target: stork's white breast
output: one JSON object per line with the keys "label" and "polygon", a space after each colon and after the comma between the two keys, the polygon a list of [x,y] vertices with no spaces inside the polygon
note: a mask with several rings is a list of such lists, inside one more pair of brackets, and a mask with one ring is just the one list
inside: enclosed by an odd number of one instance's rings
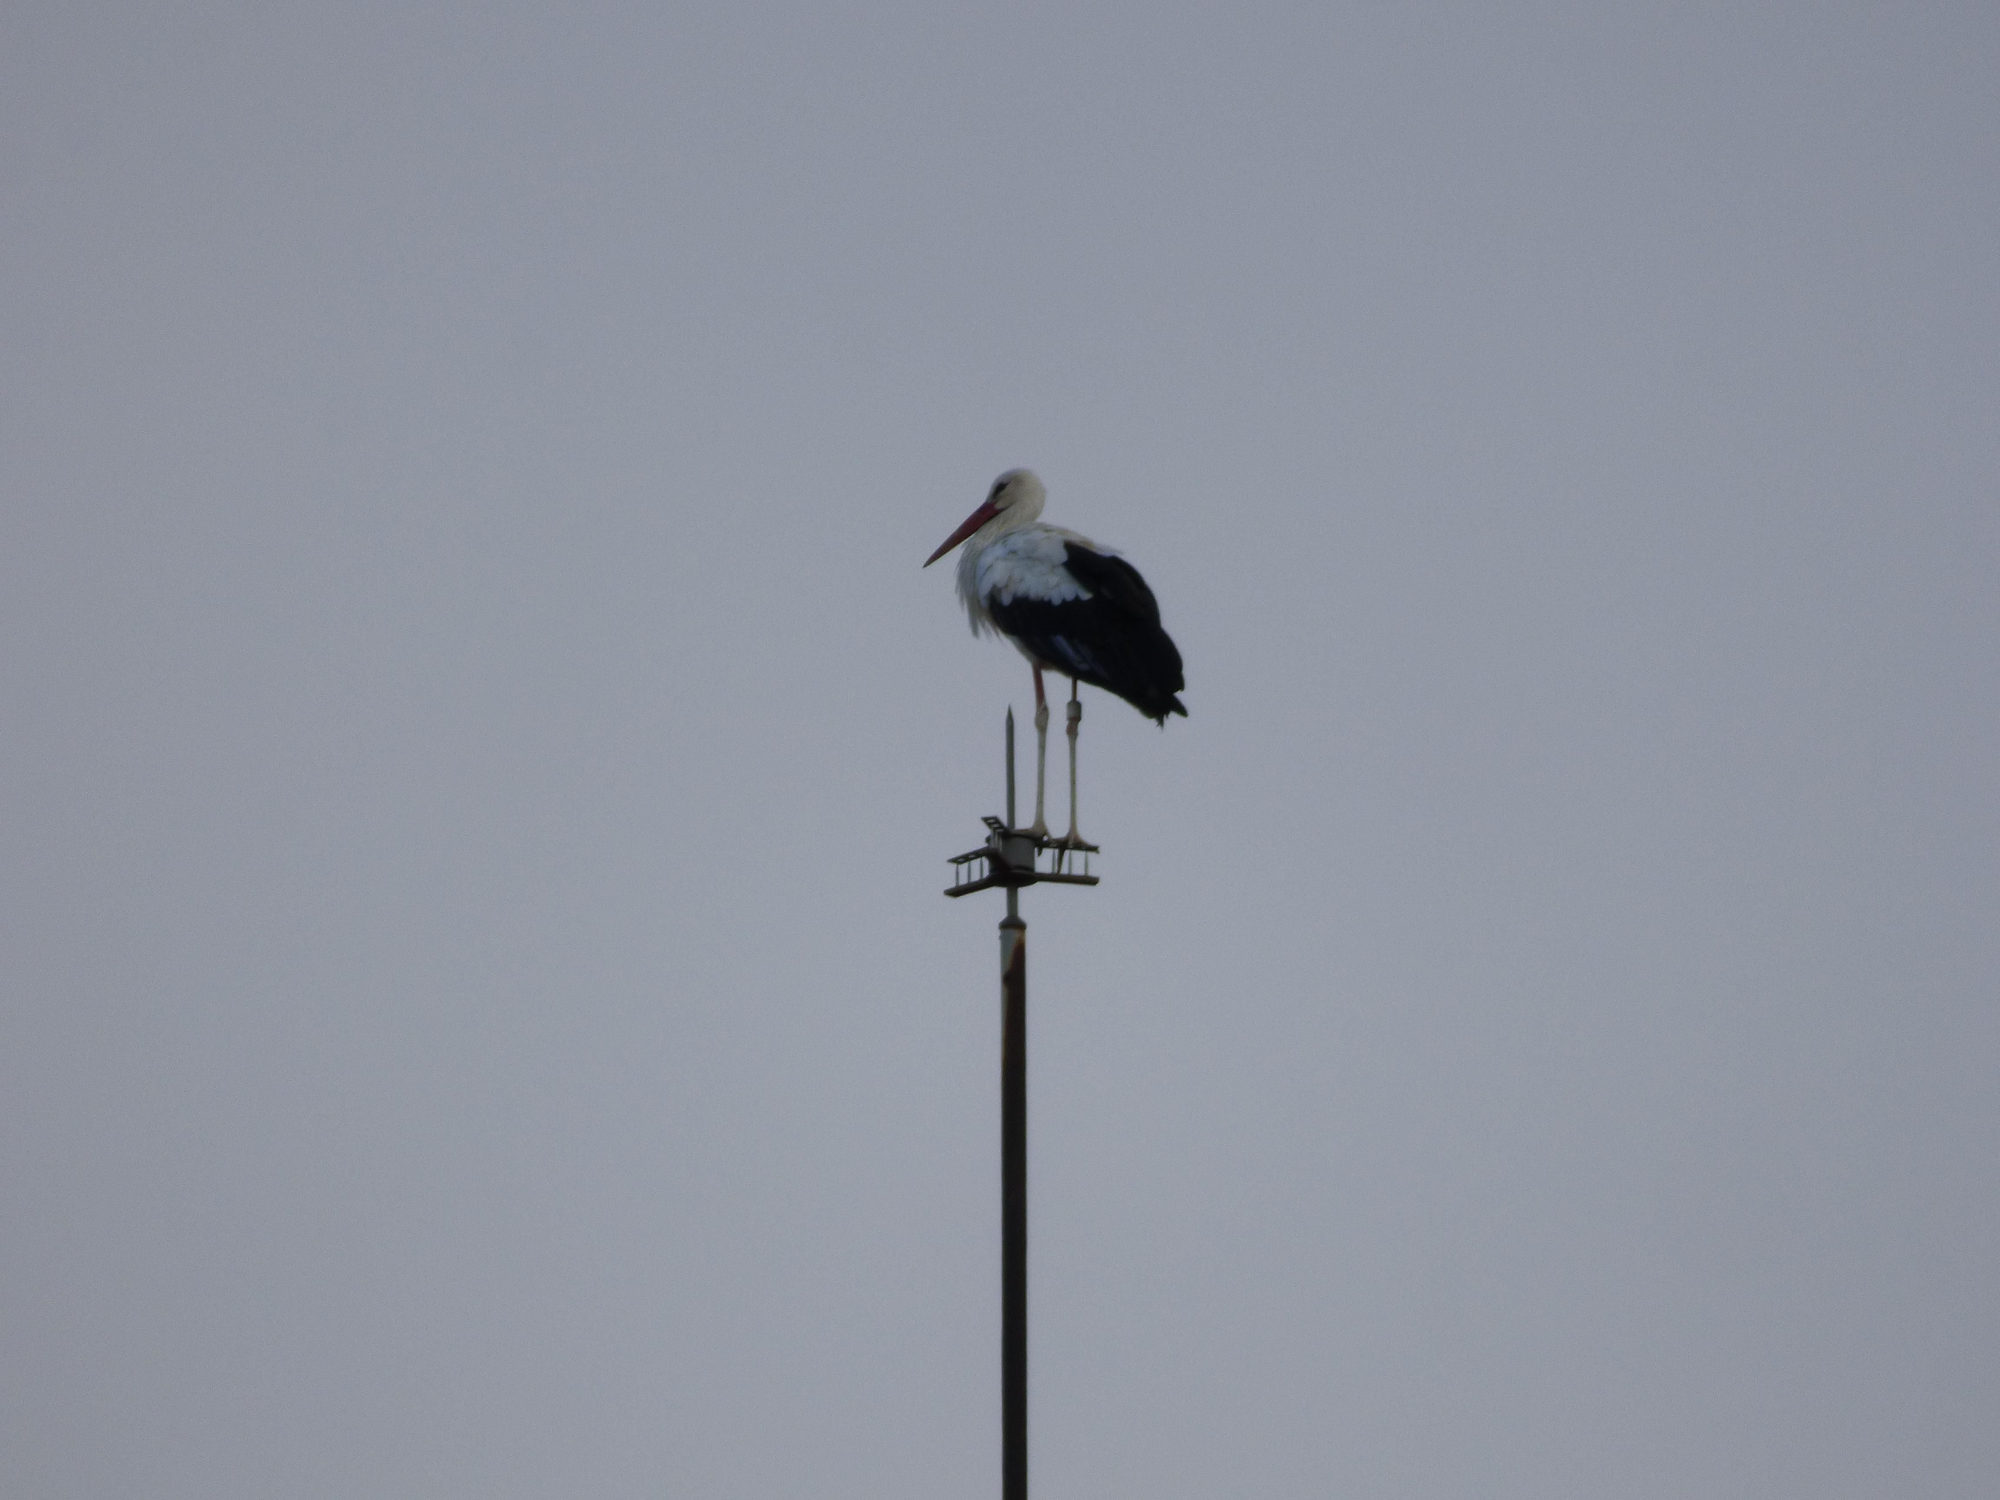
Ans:
{"label": "stork's white breast", "polygon": [[982,603],[1008,604],[1021,597],[1048,603],[1060,603],[1091,597],[1091,592],[1080,584],[1066,566],[1066,544],[1071,539],[1053,527],[1034,527],[1000,537],[982,552],[977,563],[977,592]]}

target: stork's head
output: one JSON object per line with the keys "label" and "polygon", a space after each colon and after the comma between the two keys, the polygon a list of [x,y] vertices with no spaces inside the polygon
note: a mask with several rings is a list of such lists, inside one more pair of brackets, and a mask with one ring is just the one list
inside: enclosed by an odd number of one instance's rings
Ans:
{"label": "stork's head", "polygon": [[1039,515],[1045,501],[1045,489],[1036,475],[1028,469],[1019,468],[1006,471],[995,480],[987,498],[925,562],[926,568],[990,523],[998,522],[993,533],[1027,524]]}

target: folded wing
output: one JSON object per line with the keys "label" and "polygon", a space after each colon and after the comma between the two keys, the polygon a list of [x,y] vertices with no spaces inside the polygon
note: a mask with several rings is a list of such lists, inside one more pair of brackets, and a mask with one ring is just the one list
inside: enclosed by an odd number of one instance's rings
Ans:
{"label": "folded wing", "polygon": [[1069,541],[1065,549],[1065,568],[1088,595],[1051,602],[1019,593],[1006,602],[991,596],[985,603],[995,624],[1044,665],[1115,694],[1161,724],[1169,713],[1187,714],[1177,695],[1185,686],[1180,653],[1161,626],[1157,602],[1141,575],[1125,559]]}

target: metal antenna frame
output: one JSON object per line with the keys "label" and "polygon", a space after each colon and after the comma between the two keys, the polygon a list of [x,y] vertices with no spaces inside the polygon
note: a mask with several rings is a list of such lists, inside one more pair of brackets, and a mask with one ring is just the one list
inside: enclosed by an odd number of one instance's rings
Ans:
{"label": "metal antenna frame", "polygon": [[[1075,744],[1080,709],[1072,698],[1068,725],[1071,757],[1071,834],[1065,838],[1050,838],[1045,829],[1023,830],[1016,827],[1014,715],[1010,706],[1006,719],[1006,819],[986,815],[987,839],[982,847],[951,858],[955,879],[944,894],[955,898],[999,886],[1007,892],[1006,917],[999,923],[1002,1003],[1002,1436],[1003,1500],[1027,1500],[1028,1449],[1027,1434],[1027,1331],[1026,923],[1019,913],[1019,890],[1036,882],[1096,886],[1100,878],[1090,871],[1090,856],[1099,849],[1075,836]],[[1038,785],[1038,823],[1042,802]]]}

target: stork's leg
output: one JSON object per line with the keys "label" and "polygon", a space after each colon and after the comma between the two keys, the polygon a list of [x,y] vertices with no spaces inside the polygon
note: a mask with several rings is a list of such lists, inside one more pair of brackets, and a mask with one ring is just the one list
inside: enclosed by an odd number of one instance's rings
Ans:
{"label": "stork's leg", "polygon": [[1067,736],[1069,743],[1069,783],[1071,815],[1069,829],[1064,843],[1073,847],[1082,844],[1077,825],[1077,748],[1082,711],[1077,680],[1072,677],[1072,696],[1067,706]]}
{"label": "stork's leg", "polygon": [[1028,832],[1038,839],[1046,838],[1047,830],[1044,811],[1045,797],[1046,733],[1049,720],[1049,713],[1045,697],[1042,670],[1039,666],[1033,666],[1037,705],[1035,721],[1038,742],[1037,759],[1036,811],[1034,821]]}

